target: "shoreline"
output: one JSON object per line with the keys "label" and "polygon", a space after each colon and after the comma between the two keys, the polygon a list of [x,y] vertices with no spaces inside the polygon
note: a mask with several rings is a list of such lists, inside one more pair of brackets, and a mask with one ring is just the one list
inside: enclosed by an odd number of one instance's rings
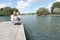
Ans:
{"label": "shoreline", "polygon": [[[37,16],[60,16],[60,14],[58,15],[40,15],[34,14]],[[3,15],[6,16],[11,16],[9,15]],[[1,14],[0,16],[2,16]],[[24,16],[23,14],[22,16]],[[20,16],[21,16],[21,15],[20,14]]]}
{"label": "shoreline", "polygon": [[45,15],[48,16],[60,16],[60,15]]}

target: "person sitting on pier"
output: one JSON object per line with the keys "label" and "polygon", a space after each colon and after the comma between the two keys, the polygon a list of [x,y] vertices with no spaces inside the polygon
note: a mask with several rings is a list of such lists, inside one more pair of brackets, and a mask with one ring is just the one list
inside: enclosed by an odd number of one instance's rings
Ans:
{"label": "person sitting on pier", "polygon": [[13,14],[11,16],[11,20],[14,24],[15,25],[20,25],[21,24],[20,21],[21,20],[20,15],[19,16],[17,11],[13,11]]}

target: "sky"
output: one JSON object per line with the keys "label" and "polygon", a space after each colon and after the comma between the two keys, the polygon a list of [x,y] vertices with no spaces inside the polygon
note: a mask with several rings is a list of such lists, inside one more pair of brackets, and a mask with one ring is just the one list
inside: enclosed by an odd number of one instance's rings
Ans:
{"label": "sky", "polygon": [[49,9],[49,11],[51,7],[54,2],[60,1],[60,0],[0,0],[0,8],[3,8],[7,6],[13,8],[17,8],[20,12],[21,13],[35,13],[38,8],[45,7]]}

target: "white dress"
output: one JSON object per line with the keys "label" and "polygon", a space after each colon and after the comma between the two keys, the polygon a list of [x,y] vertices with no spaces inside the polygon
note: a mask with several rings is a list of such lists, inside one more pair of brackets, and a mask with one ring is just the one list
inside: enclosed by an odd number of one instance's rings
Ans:
{"label": "white dress", "polygon": [[[11,15],[11,22],[13,22],[13,23],[20,23],[20,21],[17,20],[17,18],[21,18],[20,15],[16,16]],[[13,18],[15,18],[13,19]],[[15,19],[15,20],[14,19]]]}

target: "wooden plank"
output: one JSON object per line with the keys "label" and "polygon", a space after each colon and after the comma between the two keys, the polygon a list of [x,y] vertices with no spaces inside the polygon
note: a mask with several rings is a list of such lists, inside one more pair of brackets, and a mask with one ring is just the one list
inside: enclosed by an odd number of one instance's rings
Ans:
{"label": "wooden plank", "polygon": [[26,37],[25,36],[23,24],[19,25],[14,25],[13,23],[9,22],[0,22],[0,40],[26,40]]}

